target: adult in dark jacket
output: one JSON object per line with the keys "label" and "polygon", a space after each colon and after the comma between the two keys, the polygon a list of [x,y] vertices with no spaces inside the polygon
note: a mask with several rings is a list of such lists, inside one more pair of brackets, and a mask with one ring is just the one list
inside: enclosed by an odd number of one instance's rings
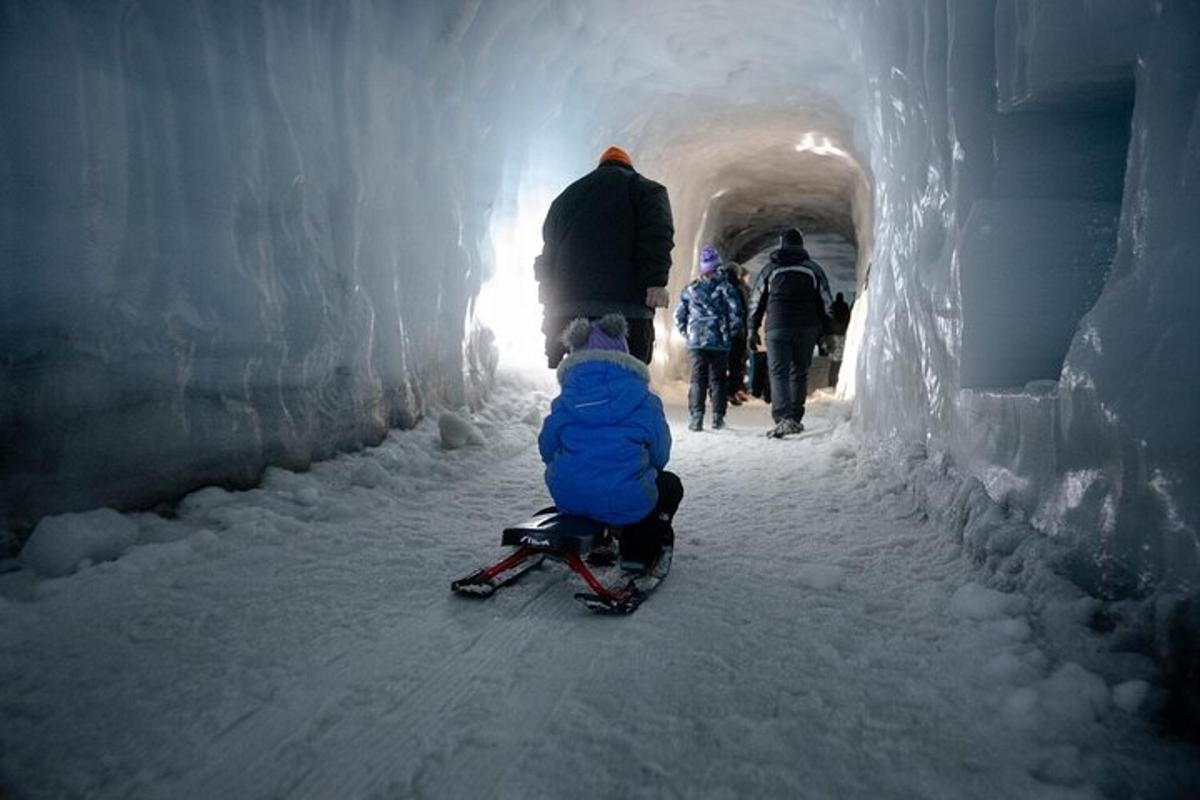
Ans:
{"label": "adult in dark jacket", "polygon": [[839,292],[835,296],[831,309],[833,334],[827,338],[830,359],[829,384],[836,387],[839,379],[844,350],[846,334],[848,330],[851,309],[844,299],[843,293]]}
{"label": "adult in dark jacket", "polygon": [[565,354],[560,335],[574,317],[597,319],[613,312],[623,315],[627,321],[630,353],[649,365],[653,353],[655,308],[668,306],[667,285],[674,231],[668,195],[665,187],[635,172],[628,154],[613,146],[602,154],[598,167],[566,188],[552,203],[543,226],[543,251],[535,261],[534,270],[544,311],[542,328],[549,367],[555,368]]}
{"label": "adult in dark jacket", "polygon": [[845,335],[848,329],[850,318],[851,308],[845,301],[843,292],[838,292],[835,297],[831,306],[831,315],[833,323],[833,335]]}
{"label": "adult in dark jacket", "polygon": [[[731,342],[727,386],[727,392],[730,404],[739,405],[747,399],[745,387],[747,360],[747,341],[746,328],[743,324],[735,331]],[[725,265],[726,278],[737,291],[737,297],[740,304],[739,315],[742,320],[748,320],[750,288],[745,280],[746,270],[736,262],[729,261]]]}
{"label": "adult in dark jacket", "polygon": [[758,274],[750,299],[749,344],[755,350],[759,344],[758,330],[765,314],[768,368],[770,376],[772,415],[776,425],[767,434],[777,438],[802,431],[807,389],[807,376],[814,348],[821,336],[831,331],[831,299],[826,273],[809,255],[803,246],[803,236],[798,229],[790,229],[781,236],[781,248],[771,253],[768,263]]}

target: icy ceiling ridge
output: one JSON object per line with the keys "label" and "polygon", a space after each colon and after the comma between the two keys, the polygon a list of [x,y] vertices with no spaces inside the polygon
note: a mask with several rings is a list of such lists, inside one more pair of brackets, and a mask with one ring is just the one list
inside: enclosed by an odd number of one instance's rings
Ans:
{"label": "icy ceiling ridge", "polygon": [[[482,301],[512,309],[528,291],[528,264],[537,251],[541,215],[556,192],[594,166],[597,155],[610,143],[627,148],[639,170],[669,187],[676,227],[672,289],[676,291],[691,277],[699,245],[714,242],[727,258],[745,259],[786,227],[798,223],[810,233],[829,231],[867,245],[858,251],[865,260],[871,238],[870,178],[867,164],[867,120],[860,46],[853,33],[858,22],[850,14],[860,3],[824,2],[763,2],[750,5],[722,2],[513,3],[480,7],[458,42],[481,116],[495,121],[486,136],[502,142],[504,165],[493,213],[493,243],[500,242],[494,267],[506,289],[503,302]],[[507,340],[537,349],[537,331],[531,325],[524,337]],[[508,317],[514,326],[538,311],[529,307]]]}
{"label": "icy ceiling ridge", "polygon": [[847,119],[796,107],[785,115],[752,109],[724,113],[733,119],[716,118],[703,128],[706,134],[680,138],[660,164],[668,182],[677,189],[677,224],[679,228],[677,262],[689,273],[695,249],[703,243],[714,243],[726,257],[744,262],[777,239],[780,230],[797,225],[807,233],[837,233],[849,242],[870,241],[870,181],[850,141]]}
{"label": "icy ceiling ridge", "polygon": [[1200,7],[1193,3],[1126,3],[1083,0],[1002,0],[992,3],[885,4],[864,17],[863,39],[873,44],[864,66],[873,97],[870,133],[877,238],[868,293],[856,311],[863,332],[856,373],[856,419],[868,434],[917,442],[952,455],[956,469],[981,482],[992,499],[1037,527],[1071,556],[1058,566],[1095,596],[1124,597],[1170,592],[1194,596],[1200,585],[1200,359],[1195,266],[1200,249],[1200,125]]}
{"label": "icy ceiling ridge", "polygon": [[475,306],[480,318],[495,330],[509,363],[528,352],[527,364],[536,366],[542,345],[530,265],[541,247],[540,227],[548,204],[561,189],[594,167],[599,153],[611,143],[628,149],[638,170],[668,186],[677,229],[670,289],[677,292],[692,276],[697,248],[706,241],[716,243],[726,257],[741,258],[749,240],[764,242],[777,235],[784,219],[840,232],[853,240],[870,224],[869,178],[866,173],[864,83],[846,9],[859,4],[763,2],[751,5],[724,3],[545,3],[519,2],[481,6],[456,41],[472,111],[490,123],[482,135],[501,164],[482,166],[499,177],[488,213],[492,278]]}

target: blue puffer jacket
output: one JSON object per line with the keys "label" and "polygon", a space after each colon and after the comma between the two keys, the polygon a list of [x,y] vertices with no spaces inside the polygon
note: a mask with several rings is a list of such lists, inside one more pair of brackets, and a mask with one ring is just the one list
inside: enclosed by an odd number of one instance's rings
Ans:
{"label": "blue puffer jacket", "polygon": [[739,290],[727,278],[723,269],[694,281],[683,290],[673,316],[679,331],[686,336],[688,349],[730,350],[734,332],[739,331],[745,323]]}
{"label": "blue puffer jacket", "polygon": [[670,455],[671,437],[660,399],[649,390],[649,373],[645,364],[626,353],[604,350],[583,350],[566,357],[557,369],[562,392],[553,402],[539,436],[539,451],[546,466],[545,479],[556,506],[562,511],[594,518],[613,525],[627,525],[643,520],[657,504],[656,472],[666,466]]}

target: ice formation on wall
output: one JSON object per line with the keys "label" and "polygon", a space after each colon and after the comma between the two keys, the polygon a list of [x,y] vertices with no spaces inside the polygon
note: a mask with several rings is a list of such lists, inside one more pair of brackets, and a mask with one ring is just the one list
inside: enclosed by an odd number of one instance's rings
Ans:
{"label": "ice formation on wall", "polygon": [[1199,44],[1200,10],[1195,3],[1050,2],[1003,0],[995,4],[918,4],[894,15],[863,12],[863,39],[880,45],[864,51],[872,88],[871,166],[876,186],[876,243],[858,372],[857,418],[867,431],[927,442],[954,455],[961,469],[980,478],[992,496],[1071,548],[1078,556],[1066,569],[1088,590],[1116,596],[1156,589],[1191,593],[1200,588],[1200,550],[1197,545],[1200,365],[1192,342],[1200,341],[1194,266],[1200,243],[1192,218],[1200,211]]}
{"label": "ice formation on wall", "polygon": [[0,196],[0,241],[5,289],[0,298],[1,527],[28,524],[44,512],[149,502],[209,481],[248,483],[265,463],[298,464],[364,441],[435,406],[463,402],[463,339],[477,311],[511,362],[539,345],[529,268],[546,204],[611,142],[627,147],[639,168],[670,187],[677,227],[673,289],[687,281],[698,244],[712,239],[729,257],[750,258],[790,223],[853,244],[858,295],[850,347],[857,418],[865,435],[918,441],[952,455],[958,468],[983,480],[991,495],[1077,549],[1077,579],[1101,588],[1196,590],[1198,497],[1196,256],[1199,252],[1196,3],[1113,0],[774,2],[504,2],[284,5],[207,2],[109,7],[60,2],[8,2],[0,12],[0,117]]}
{"label": "ice formation on wall", "polygon": [[207,482],[247,485],[269,463],[296,466],[381,437],[389,426],[409,424],[431,400],[460,397],[464,317],[482,277],[487,203],[499,174],[462,169],[464,163],[500,161],[467,94],[453,20],[433,4],[276,5],[212,2],[139,5],[19,2],[0,7],[0,238],[4,285],[0,299],[0,526],[27,524],[48,511],[151,503]]}

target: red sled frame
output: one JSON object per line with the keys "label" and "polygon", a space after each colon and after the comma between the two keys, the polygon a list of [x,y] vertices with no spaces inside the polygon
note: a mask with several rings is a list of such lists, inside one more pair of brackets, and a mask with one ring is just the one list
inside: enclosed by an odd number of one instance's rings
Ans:
{"label": "red sled frame", "polygon": [[[498,578],[520,566],[529,559],[538,556],[546,556],[563,562],[582,579],[599,599],[615,603],[619,603],[629,598],[632,592],[627,586],[616,591],[605,586],[586,565],[577,552],[566,551],[551,547],[520,545],[516,551],[500,561],[488,567],[481,569],[465,578],[452,582],[451,589],[459,593],[487,597],[493,592],[477,593],[469,591],[470,586],[491,586],[493,591],[509,582],[506,580],[494,583]],[[514,580],[521,575],[523,571],[510,578]]]}
{"label": "red sled frame", "polygon": [[607,586],[598,579],[581,558],[603,543],[611,540],[612,533],[605,524],[594,519],[561,513],[554,506],[543,509],[524,522],[504,529],[501,544],[516,548],[510,555],[497,562],[451,584],[452,591],[480,598],[490,596],[495,590],[516,580],[549,557],[563,562],[585,582],[594,595],[577,595],[577,599],[592,599],[613,607],[626,607],[639,591],[632,582],[616,587]]}

